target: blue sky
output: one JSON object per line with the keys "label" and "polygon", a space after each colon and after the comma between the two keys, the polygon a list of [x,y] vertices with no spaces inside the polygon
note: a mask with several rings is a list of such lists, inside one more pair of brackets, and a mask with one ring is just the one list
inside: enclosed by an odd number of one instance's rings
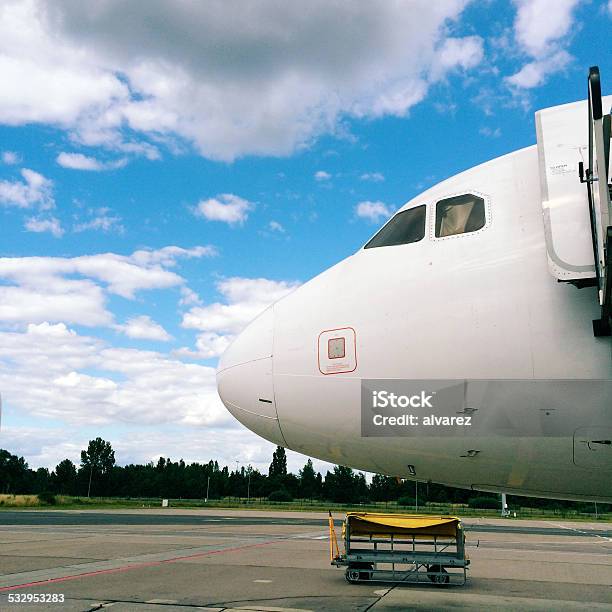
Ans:
{"label": "blue sky", "polygon": [[[161,455],[192,460],[242,461],[266,469],[273,448],[237,424],[219,403],[213,381],[217,356],[246,323],[270,302],[358,249],[394,210],[429,186],[468,167],[535,142],[533,112],[538,109],[585,98],[588,66],[599,64],[606,94],[612,81],[612,2],[556,0],[343,3],[315,1],[304,7],[265,0],[245,3],[241,14],[231,14],[224,2],[212,1],[197,7],[177,2],[141,3],[135,12],[116,0],[100,1],[94,13],[69,0],[54,2],[0,0],[0,310],[0,389],[4,400],[0,446],[27,457],[32,465],[52,467],[66,456],[76,461],[87,440],[99,434],[113,442],[119,462],[147,461]],[[291,453],[289,466],[297,470],[305,458]]]}

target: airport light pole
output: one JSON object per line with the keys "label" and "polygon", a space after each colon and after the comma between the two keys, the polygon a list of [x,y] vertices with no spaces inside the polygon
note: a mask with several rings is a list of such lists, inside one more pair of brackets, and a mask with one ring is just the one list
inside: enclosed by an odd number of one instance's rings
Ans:
{"label": "airport light pole", "polygon": [[209,502],[208,501],[209,494],[210,480],[210,476],[208,476],[207,481],[207,487],[206,492],[205,503]]}
{"label": "airport light pole", "polygon": [[509,509],[508,511],[507,497],[506,493],[501,493],[501,516],[504,517],[508,517],[510,514]]}

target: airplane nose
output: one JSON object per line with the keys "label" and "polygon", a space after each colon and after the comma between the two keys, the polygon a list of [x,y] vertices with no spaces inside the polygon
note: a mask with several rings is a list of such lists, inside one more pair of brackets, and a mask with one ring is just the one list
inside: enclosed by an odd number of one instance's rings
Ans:
{"label": "airplane nose", "polygon": [[224,405],[235,418],[252,431],[277,445],[286,446],[280,427],[275,404],[273,381],[273,346],[274,312],[271,306],[245,328],[241,334],[235,339],[222,356],[219,362],[217,374],[217,386],[219,395]]}

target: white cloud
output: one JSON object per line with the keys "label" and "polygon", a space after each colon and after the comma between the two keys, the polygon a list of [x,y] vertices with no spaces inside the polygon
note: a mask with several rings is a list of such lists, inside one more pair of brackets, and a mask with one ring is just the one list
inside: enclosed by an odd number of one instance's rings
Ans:
{"label": "white cloud", "polygon": [[125,229],[121,223],[122,217],[118,216],[100,215],[102,216],[97,216],[85,222],[74,224],[73,231],[78,233],[84,231],[90,230],[106,232],[107,233],[115,231],[120,234],[124,233]]}
{"label": "white cloud", "polygon": [[52,196],[53,186],[53,182],[42,175],[30,169],[25,168],[21,170],[23,181],[12,181],[0,180],[0,204],[22,208],[29,208],[36,206],[43,210],[53,208],[55,204]]}
{"label": "white cloud", "polygon": [[163,341],[168,341],[173,339],[163,327],[154,321],[148,315],[141,315],[127,320],[125,324],[121,325],[115,325],[114,328],[123,333],[130,338],[135,339],[141,339]]}
{"label": "white cloud", "polygon": [[506,82],[513,86],[524,89],[530,89],[543,84],[548,76],[561,70],[567,66],[572,58],[565,50],[560,50],[554,54],[541,60],[537,60],[526,64],[515,74],[506,78]]}
{"label": "white cloud", "polygon": [[230,225],[243,224],[248,217],[248,213],[256,206],[251,202],[233,194],[221,194],[214,198],[199,201],[194,210],[195,214],[211,221],[219,221],[227,223]]}
{"label": "white cloud", "polygon": [[463,70],[468,70],[480,64],[484,57],[483,44],[482,38],[478,36],[469,36],[461,38],[446,38],[437,50],[432,70],[433,78],[440,78],[452,70],[459,68]]}
{"label": "white cloud", "polygon": [[[24,276],[16,279],[17,285],[0,285],[0,322],[11,323],[22,323],[52,321],[62,321],[89,326],[108,325],[112,320],[112,316],[105,308],[106,300],[103,290],[96,284],[88,280],[63,279],[55,276],[46,277],[37,282]],[[27,267],[20,267],[21,274],[27,274]],[[4,260],[0,260],[0,268]],[[0,269],[0,277],[4,276]]]}
{"label": "white cloud", "polygon": [[186,248],[175,246],[169,246],[154,250],[150,249],[138,250],[131,255],[130,259],[139,265],[148,266],[161,265],[165,267],[172,267],[176,265],[178,259],[183,258],[187,259],[209,257],[213,257],[217,255],[216,249],[213,246],[207,245],[205,246],[198,246],[190,248]]}
{"label": "white cloud", "polygon": [[142,290],[161,289],[181,285],[184,280],[178,275],[157,265],[149,267],[138,265],[128,256],[107,253],[96,255],[87,255],[71,258],[42,257],[0,258],[0,277],[31,286],[51,285],[57,280],[68,283],[72,281],[64,276],[81,275],[105,284],[109,292],[127,298],[133,298],[136,292]]}
{"label": "white cloud", "polygon": [[25,225],[25,229],[30,232],[41,233],[46,232],[50,232],[54,237],[59,238],[64,234],[64,231],[59,220],[55,217],[41,218],[32,217],[27,219]]}
{"label": "white cloud", "polygon": [[505,79],[508,84],[519,89],[530,89],[543,84],[549,76],[564,69],[573,58],[565,49],[569,42],[574,21],[574,12],[579,0],[515,0],[517,12],[514,24],[514,35],[520,49],[532,59],[517,72]]}
{"label": "white cloud", "polygon": [[191,350],[185,346],[172,352],[179,357],[187,357],[201,359],[209,359],[221,356],[233,339],[235,335],[225,334],[218,334],[214,332],[204,332],[197,335],[196,350]]}
{"label": "white cloud", "polygon": [[107,0],[92,11],[84,4],[70,0],[5,2],[0,10],[0,76],[4,85],[0,94],[0,122],[12,125],[41,122],[66,128],[76,142],[154,156],[160,153],[147,139],[185,139],[206,157],[225,160],[248,154],[283,155],[309,143],[322,133],[336,133],[344,116],[404,115],[427,94],[433,68],[437,79],[455,68],[472,68],[478,60],[475,36],[445,44],[453,22],[459,19],[466,0],[431,1],[425,0],[374,1],[366,3],[313,0],[305,12],[300,4],[290,3],[279,10],[276,0],[263,0],[250,4],[238,14],[220,0],[205,3],[151,2],[140,4],[138,12],[118,0]]}
{"label": "white cloud", "polygon": [[549,54],[551,47],[555,49],[555,44],[567,34],[573,22],[572,12],[579,0],[515,0],[517,11],[514,27],[516,40],[527,53],[534,57],[541,57]]}
{"label": "white cloud", "polygon": [[1,158],[3,163],[7,165],[13,165],[21,163],[22,159],[20,155],[15,152],[11,151],[3,151]]}
{"label": "white cloud", "polygon": [[253,319],[268,306],[296,288],[300,284],[295,282],[275,281],[263,278],[254,279],[234,277],[217,282],[217,288],[225,300],[225,304],[218,302],[205,306],[196,306],[183,315],[183,327],[209,332],[232,334],[237,334]]}
{"label": "white cloud", "polygon": [[176,265],[177,259],[183,257],[201,257],[213,255],[215,251],[210,247],[203,246],[186,249],[174,245],[156,250],[141,250],[127,256],[110,253],[80,256],[72,258],[44,257],[0,258],[0,278],[11,285],[0,285],[0,321],[11,322],[27,322],[58,321],[93,326],[111,324],[113,318],[106,308],[106,293],[115,294],[132,300],[138,291],[184,286],[184,279],[173,271],[166,269]]}
{"label": "white cloud", "polygon": [[181,289],[181,297],[179,303],[181,306],[185,306],[197,304],[201,304],[201,300],[196,292],[195,292],[188,287],[184,285]]}
{"label": "white cloud", "polygon": [[332,178],[331,174],[323,170],[318,170],[314,175],[315,180],[321,182],[330,180]]}
{"label": "white cloud", "polygon": [[0,371],[0,386],[5,404],[37,417],[57,419],[69,424],[84,425],[131,423],[150,424],[172,423],[195,426],[211,425],[237,427],[231,417],[223,407],[216,392],[214,368],[179,361],[157,352],[110,347],[98,339],[80,335],[61,324],[43,323],[39,325],[30,324],[25,332],[0,332],[0,357],[3,361],[3,367]]}
{"label": "white cloud", "polygon": [[484,136],[487,137],[493,138],[497,138],[501,136],[501,129],[499,126],[495,128],[491,128],[487,126],[484,126],[479,129],[479,133]]}
{"label": "white cloud", "polygon": [[386,179],[385,178],[383,174],[379,172],[373,172],[369,173],[365,173],[360,176],[360,180],[364,181],[375,182],[382,182]]}
{"label": "white cloud", "polygon": [[378,223],[382,220],[390,217],[394,211],[394,208],[379,201],[364,201],[357,204],[355,208],[355,213],[357,217],[364,218],[374,223]]}
{"label": "white cloud", "polygon": [[285,231],[284,227],[278,222],[274,220],[273,220],[269,222],[269,226],[268,226],[271,231],[275,231],[280,233],[284,233]]}
{"label": "white cloud", "polygon": [[70,153],[62,152],[57,156],[56,160],[59,165],[66,168],[79,170],[92,171],[99,171],[115,169],[124,167],[127,163],[127,159],[123,158],[108,162],[103,162],[93,157],[78,153]]}

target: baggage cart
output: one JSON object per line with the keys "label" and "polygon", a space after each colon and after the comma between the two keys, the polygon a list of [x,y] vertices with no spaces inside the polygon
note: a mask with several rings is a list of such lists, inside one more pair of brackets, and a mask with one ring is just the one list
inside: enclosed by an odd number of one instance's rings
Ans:
{"label": "baggage cart", "polygon": [[343,525],[342,533],[344,545],[344,554],[339,551],[332,517],[330,511],[330,553],[332,566],[346,567],[346,580],[351,583],[361,582],[426,583],[440,586],[453,584],[462,585],[466,583],[468,566],[470,562],[465,553],[465,535],[460,519],[452,516],[440,516],[354,512],[347,513]]}

